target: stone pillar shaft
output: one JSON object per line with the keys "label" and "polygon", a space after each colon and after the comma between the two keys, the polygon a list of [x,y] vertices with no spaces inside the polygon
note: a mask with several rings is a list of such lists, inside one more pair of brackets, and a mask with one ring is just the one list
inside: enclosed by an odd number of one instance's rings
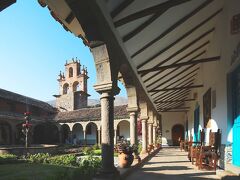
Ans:
{"label": "stone pillar shaft", "polygon": [[114,129],[114,144],[117,144],[117,131],[118,130]]}
{"label": "stone pillar shaft", "polygon": [[153,126],[153,144],[156,144],[156,126]]}
{"label": "stone pillar shaft", "polygon": [[146,153],[147,151],[147,133],[146,124],[146,120],[144,119],[141,120],[142,126],[142,153]]}
{"label": "stone pillar shaft", "polygon": [[84,145],[88,144],[87,143],[86,132],[86,130],[83,131],[84,141]]}
{"label": "stone pillar shaft", "polygon": [[117,171],[116,170],[116,168],[114,166],[114,108],[113,101],[114,99],[112,94],[110,93],[102,93],[101,96],[101,115],[102,133],[102,137],[101,135],[102,143],[102,172],[107,172],[105,173]]}
{"label": "stone pillar shaft", "polygon": [[137,113],[135,112],[130,112],[130,141],[131,145],[136,144],[137,144]]}
{"label": "stone pillar shaft", "polygon": [[100,147],[101,143],[101,130],[99,128],[98,133],[98,142],[97,142]]}
{"label": "stone pillar shaft", "polygon": [[153,130],[152,132],[153,127],[152,123],[149,123],[148,126],[148,140],[149,144],[152,144],[153,142]]}

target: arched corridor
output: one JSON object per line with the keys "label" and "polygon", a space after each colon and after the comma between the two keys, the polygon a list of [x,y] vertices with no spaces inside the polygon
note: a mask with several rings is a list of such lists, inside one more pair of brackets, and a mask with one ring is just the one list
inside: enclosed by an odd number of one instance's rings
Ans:
{"label": "arched corridor", "polygon": [[9,124],[6,122],[0,122],[0,145],[7,145],[11,144],[11,128],[10,124]]}
{"label": "arched corridor", "polygon": [[[82,125],[78,123],[77,123],[75,124],[74,125],[72,131],[72,138],[73,142],[71,143],[75,144],[79,144],[77,145],[84,144],[85,144],[84,139],[84,134]],[[68,142],[69,144],[69,139]]]}
{"label": "arched corridor", "polygon": [[44,124],[40,124],[34,127],[33,134],[33,143],[36,144],[54,144],[59,143],[59,132],[57,126],[53,124],[47,123],[42,123]]}
{"label": "arched corridor", "polygon": [[88,124],[87,123],[86,130],[86,144],[89,145],[93,145],[97,143],[97,125],[95,123],[91,122]]}
{"label": "arched corridor", "polygon": [[124,120],[122,121],[120,121],[117,126],[117,135],[118,139],[116,140],[120,140],[122,139],[126,140],[130,140],[130,123],[128,121]]}

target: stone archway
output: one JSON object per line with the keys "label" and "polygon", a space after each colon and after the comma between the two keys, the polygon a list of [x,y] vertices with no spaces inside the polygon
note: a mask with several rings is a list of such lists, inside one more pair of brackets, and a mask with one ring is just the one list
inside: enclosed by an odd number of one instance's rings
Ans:
{"label": "stone archway", "polygon": [[37,125],[34,128],[33,139],[33,143],[36,144],[54,144],[59,143],[59,134],[58,127],[54,124],[48,123],[45,123]]}
{"label": "stone archway", "polygon": [[71,143],[76,144],[85,144],[84,136],[83,127],[80,123],[76,123],[76,125],[75,123],[72,129],[72,138],[73,142]]}
{"label": "stone archway", "polygon": [[117,140],[121,140],[122,139],[126,140],[130,140],[130,125],[129,121],[125,120],[121,121],[120,121],[117,126]]}
{"label": "stone archway", "polygon": [[11,132],[12,130],[10,124],[9,124],[6,122],[0,122],[0,145],[10,145],[11,143]]}
{"label": "stone archway", "polygon": [[184,138],[184,126],[180,124],[177,124],[173,126],[172,129],[172,145],[177,146],[179,146],[179,141],[180,143],[179,139],[183,140]]}
{"label": "stone archway", "polygon": [[86,144],[88,145],[92,145],[97,144],[97,137],[98,139],[97,134],[97,125],[95,123],[91,122],[87,124],[86,129]]}
{"label": "stone archway", "polygon": [[62,124],[64,125],[61,125],[62,141],[62,143],[66,143],[66,145],[69,141],[69,139],[70,127],[66,124]]}

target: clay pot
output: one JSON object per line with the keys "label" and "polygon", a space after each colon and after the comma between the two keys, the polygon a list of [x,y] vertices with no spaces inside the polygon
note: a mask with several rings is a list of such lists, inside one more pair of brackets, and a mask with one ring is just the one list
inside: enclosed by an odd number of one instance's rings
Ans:
{"label": "clay pot", "polygon": [[130,167],[134,159],[134,156],[131,154],[120,153],[118,156],[118,160],[119,160],[118,166],[121,168],[126,168]]}

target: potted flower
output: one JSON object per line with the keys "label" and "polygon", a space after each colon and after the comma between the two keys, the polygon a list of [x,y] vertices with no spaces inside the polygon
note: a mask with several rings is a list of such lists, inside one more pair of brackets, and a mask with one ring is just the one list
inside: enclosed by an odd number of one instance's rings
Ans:
{"label": "potted flower", "polygon": [[125,168],[130,167],[134,159],[133,152],[134,151],[132,146],[127,142],[123,142],[118,145],[118,154],[119,152],[118,156],[119,162],[118,166],[121,168]]}

